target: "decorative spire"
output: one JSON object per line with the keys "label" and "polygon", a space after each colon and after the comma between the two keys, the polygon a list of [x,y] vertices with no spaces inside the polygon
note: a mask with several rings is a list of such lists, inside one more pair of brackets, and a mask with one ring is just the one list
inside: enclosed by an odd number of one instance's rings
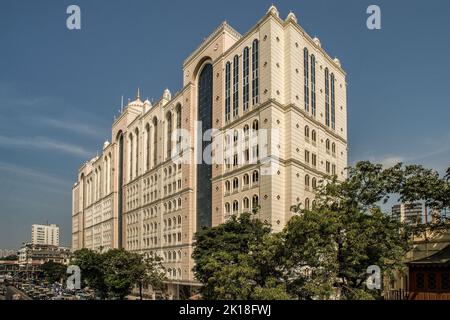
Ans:
{"label": "decorative spire", "polygon": [[140,100],[140,90],[138,87],[137,91],[137,95],[136,100]]}

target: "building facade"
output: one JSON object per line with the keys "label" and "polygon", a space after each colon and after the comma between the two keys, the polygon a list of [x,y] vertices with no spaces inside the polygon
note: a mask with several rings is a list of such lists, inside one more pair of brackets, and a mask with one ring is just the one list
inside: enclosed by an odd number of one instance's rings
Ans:
{"label": "building facade", "polygon": [[[290,12],[286,19],[281,19],[276,8],[272,6],[261,20],[243,36],[226,23],[222,23],[183,63],[183,88],[173,96],[167,88],[158,102],[141,101],[139,93],[134,101],[128,103],[112,126],[111,142],[105,142],[101,154],[86,162],[79,170],[77,180],[73,188],[72,249],[88,248],[98,250],[121,247],[134,252],[161,255],[170,279],[168,290],[174,292],[197,284],[193,274],[192,245],[194,233],[201,227],[219,225],[232,215],[258,208],[258,217],[270,223],[274,232],[281,231],[293,214],[290,210],[290,206],[301,203],[307,208],[313,204],[314,190],[324,176],[336,175],[340,179],[345,179],[347,162],[347,126],[346,75],[337,58],[333,59],[324,51],[318,38],[312,38],[300,27],[294,14]],[[202,155],[213,160],[200,162]]]}
{"label": "building facade", "polygon": [[423,222],[424,211],[424,207],[422,203],[410,203],[406,204],[402,203],[403,204],[397,204],[392,207],[392,217],[400,222],[405,223],[415,224]]}
{"label": "building facade", "polygon": [[53,245],[42,244],[24,243],[22,247],[18,250],[18,263],[22,265],[28,264],[31,265],[39,265],[43,264],[47,262],[52,262],[64,264],[68,264],[71,254],[70,248],[60,247]]}
{"label": "building facade", "polygon": [[59,246],[59,228],[56,224],[46,225],[41,225],[33,224],[31,230],[31,240],[32,244],[48,245]]}

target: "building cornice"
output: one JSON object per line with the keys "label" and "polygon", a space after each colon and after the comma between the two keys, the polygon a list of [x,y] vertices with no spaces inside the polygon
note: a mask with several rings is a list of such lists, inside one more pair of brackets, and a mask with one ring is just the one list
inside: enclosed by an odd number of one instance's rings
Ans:
{"label": "building cornice", "polygon": [[218,36],[224,32],[226,31],[238,40],[243,36],[233,28],[225,21],[224,21],[206,38],[202,41],[200,45],[185,59],[183,63],[183,67],[184,67],[188,64],[202,51]]}

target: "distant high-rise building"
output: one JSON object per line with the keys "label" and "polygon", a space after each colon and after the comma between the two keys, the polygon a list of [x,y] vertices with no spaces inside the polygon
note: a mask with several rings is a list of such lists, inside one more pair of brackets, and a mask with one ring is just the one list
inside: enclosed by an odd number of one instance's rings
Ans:
{"label": "distant high-rise building", "polygon": [[401,204],[397,204],[392,207],[392,216],[398,220],[403,223],[423,223],[423,205],[420,203],[409,203],[407,204],[403,203]]}
{"label": "distant high-rise building", "polygon": [[35,224],[33,225],[32,226],[32,231],[31,238],[32,244],[36,244],[49,245],[59,246],[59,228],[58,226],[54,224],[48,225],[39,225]]}

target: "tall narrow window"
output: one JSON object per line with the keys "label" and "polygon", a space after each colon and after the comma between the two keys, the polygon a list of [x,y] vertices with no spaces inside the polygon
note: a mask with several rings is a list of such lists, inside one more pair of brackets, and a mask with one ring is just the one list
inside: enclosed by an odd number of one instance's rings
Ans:
{"label": "tall narrow window", "polygon": [[331,80],[330,78],[331,84],[331,126],[334,131],[335,127],[335,77],[333,73],[331,73]]}
{"label": "tall narrow window", "polygon": [[314,117],[316,116],[316,87],[315,66],[316,62],[315,57],[314,55],[311,55],[311,112]]}
{"label": "tall narrow window", "polygon": [[239,57],[235,54],[233,61],[233,117],[237,117],[238,116],[238,112],[239,104],[238,105],[239,99]]}
{"label": "tall narrow window", "polygon": [[304,97],[305,111],[309,112],[309,56],[308,49],[306,48],[304,48]]}
{"label": "tall narrow window", "polygon": [[166,157],[169,158],[171,157],[172,149],[172,115],[170,111],[167,114],[166,118],[167,122],[167,138],[166,136],[167,142],[167,152]]}
{"label": "tall narrow window", "polygon": [[182,124],[182,121],[181,116],[182,118],[181,110],[181,105],[178,105],[176,108],[176,114],[177,120],[176,129],[178,130],[177,135],[178,135],[177,139],[177,143],[181,143],[181,132],[180,132]]}
{"label": "tall narrow window", "polygon": [[231,63],[227,61],[225,69],[225,117],[226,121],[229,121],[230,119],[231,91]]}
{"label": "tall narrow window", "polygon": [[252,104],[255,105],[259,103],[259,42],[256,38],[253,42],[252,51]]}
{"label": "tall narrow window", "polygon": [[330,94],[329,81],[329,71],[327,67],[325,70],[325,122],[326,126],[330,126],[330,105],[329,98]]}
{"label": "tall narrow window", "polygon": [[248,110],[249,104],[249,48],[245,46],[243,53],[243,108],[244,112]]}
{"label": "tall narrow window", "polygon": [[129,172],[129,180],[132,180],[133,176],[133,148],[134,150],[133,141],[133,136],[131,133],[129,136]]}
{"label": "tall narrow window", "polygon": [[138,174],[139,167],[138,162],[139,164],[139,132],[137,128],[135,132],[136,137],[135,148],[135,176],[137,177],[139,173]]}
{"label": "tall narrow window", "polygon": [[150,149],[150,138],[151,140],[150,131],[150,126],[147,122],[146,127],[146,164],[146,170],[148,171],[150,168],[150,156],[151,158]]}
{"label": "tall narrow window", "polygon": [[[212,172],[212,165],[200,160],[197,166],[196,180],[197,192],[196,200],[197,206],[197,230],[200,230],[204,226],[212,226],[212,188],[211,184]],[[203,66],[198,78],[198,95],[197,120],[201,121],[203,128],[199,133],[201,138],[204,133],[213,126],[212,116],[213,94],[213,66],[209,63]],[[199,160],[209,146],[209,142],[204,140],[197,148],[197,155]]]}
{"label": "tall narrow window", "polygon": [[154,135],[153,142],[153,149],[154,147],[153,158],[154,166],[158,165],[157,164],[158,145],[158,121],[156,117],[153,120]]}

